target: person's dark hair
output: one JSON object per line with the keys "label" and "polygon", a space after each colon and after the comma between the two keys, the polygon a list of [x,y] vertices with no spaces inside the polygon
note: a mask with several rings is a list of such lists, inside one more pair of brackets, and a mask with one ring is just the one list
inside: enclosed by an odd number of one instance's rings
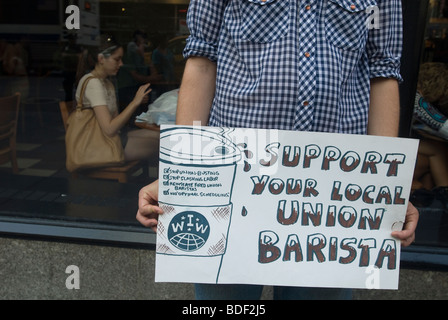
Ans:
{"label": "person's dark hair", "polygon": [[79,81],[84,75],[93,70],[95,66],[98,61],[98,55],[101,54],[107,58],[115,52],[123,46],[117,42],[113,36],[109,35],[102,35],[100,41],[100,45],[95,47],[89,47],[83,51],[79,58],[76,79],[76,86]]}
{"label": "person's dark hair", "polygon": [[434,104],[444,115],[448,116],[448,65],[444,63],[436,62],[429,62],[421,65],[418,79],[417,88],[421,95],[430,103]]}
{"label": "person's dark hair", "polygon": [[133,34],[133,37],[134,41],[137,40],[137,36],[141,36],[145,39],[147,38],[147,34],[142,30],[135,30]]}

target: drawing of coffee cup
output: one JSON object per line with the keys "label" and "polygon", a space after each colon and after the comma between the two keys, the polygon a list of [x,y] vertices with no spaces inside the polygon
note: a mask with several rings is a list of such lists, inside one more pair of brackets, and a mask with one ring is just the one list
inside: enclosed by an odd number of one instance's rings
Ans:
{"label": "drawing of coffee cup", "polygon": [[241,159],[241,152],[233,142],[223,134],[223,128],[215,128],[173,127],[161,131],[159,179],[160,192],[159,197],[159,204],[165,212],[159,219],[158,229],[157,252],[170,255],[211,256],[223,255],[225,252],[232,211],[231,194],[236,171],[237,162]]}

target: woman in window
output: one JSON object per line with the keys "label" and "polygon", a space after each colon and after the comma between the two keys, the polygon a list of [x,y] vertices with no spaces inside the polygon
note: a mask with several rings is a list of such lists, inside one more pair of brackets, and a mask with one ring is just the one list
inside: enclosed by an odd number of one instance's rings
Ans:
{"label": "woman in window", "polygon": [[78,74],[82,74],[93,67],[93,70],[81,77],[78,83],[76,93],[76,100],[79,101],[81,89],[83,84],[89,77],[93,77],[87,84],[83,100],[83,108],[93,108],[97,120],[105,135],[111,136],[120,135],[123,143],[125,159],[127,161],[149,159],[158,153],[159,133],[144,129],[131,130],[127,132],[126,125],[134,113],[141,104],[148,102],[148,95],[151,91],[150,84],[146,84],[139,87],[132,101],[119,113],[118,108],[115,86],[110,78],[116,75],[119,69],[123,65],[122,58],[124,53],[122,46],[118,44],[111,38],[106,38],[98,48],[90,49],[82,54],[78,70]]}

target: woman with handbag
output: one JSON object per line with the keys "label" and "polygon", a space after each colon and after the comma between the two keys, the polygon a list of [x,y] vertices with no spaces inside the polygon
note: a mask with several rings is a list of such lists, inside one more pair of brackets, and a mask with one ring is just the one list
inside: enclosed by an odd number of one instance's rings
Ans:
{"label": "woman with handbag", "polygon": [[[133,99],[122,112],[118,111],[115,86],[109,78],[116,75],[119,69],[123,65],[122,58],[124,53],[122,46],[113,41],[111,38],[103,39],[103,43],[97,48],[88,50],[81,56],[79,70],[88,70],[90,65],[94,62],[94,69],[90,72],[86,74],[79,80],[76,92],[76,100],[78,103],[78,109],[86,110],[90,108],[93,109],[96,120],[103,134],[108,138],[116,139],[120,137],[122,142],[124,161],[141,160],[148,160],[158,154],[159,134],[153,131],[142,129],[137,129],[126,132],[123,130],[136,109],[143,103],[149,101],[147,96],[151,91],[149,83],[141,86],[137,91]],[[73,121],[73,126],[76,126],[76,121]],[[90,148],[87,145],[84,149]]]}

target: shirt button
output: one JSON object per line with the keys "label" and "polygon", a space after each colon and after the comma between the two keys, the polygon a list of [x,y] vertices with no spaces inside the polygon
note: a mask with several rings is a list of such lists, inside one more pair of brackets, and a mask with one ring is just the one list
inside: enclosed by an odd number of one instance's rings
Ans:
{"label": "shirt button", "polygon": [[353,10],[357,9],[355,8],[357,7],[353,4],[349,6],[351,7],[350,8]]}
{"label": "shirt button", "polygon": [[305,52],[304,56],[305,54],[305,57],[309,58],[311,55],[309,52]]}
{"label": "shirt button", "polygon": [[310,4],[309,6],[308,4],[305,8],[306,10],[310,10],[311,8]]}
{"label": "shirt button", "polygon": [[308,106],[309,105],[309,101],[304,101],[303,104],[303,106]]}

